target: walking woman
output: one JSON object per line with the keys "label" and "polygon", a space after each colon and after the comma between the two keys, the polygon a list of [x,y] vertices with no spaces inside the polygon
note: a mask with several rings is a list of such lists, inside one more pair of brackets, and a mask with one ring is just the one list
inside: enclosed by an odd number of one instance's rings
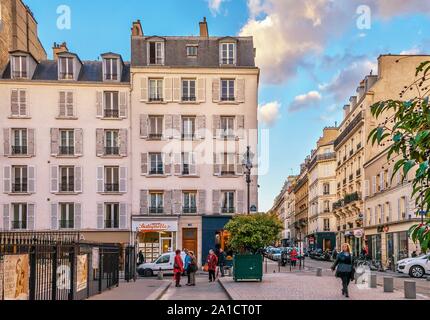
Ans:
{"label": "walking woman", "polygon": [[184,272],[184,267],[183,262],[181,256],[181,250],[176,250],[176,254],[174,258],[174,278],[176,282],[176,287],[181,287],[180,282],[181,278],[181,274]]}
{"label": "walking woman", "polygon": [[297,262],[298,258],[298,253],[296,249],[294,248],[293,248],[290,253],[290,258],[292,267],[296,267]]}
{"label": "walking woman", "polygon": [[195,286],[196,281],[195,278],[198,267],[197,264],[197,260],[195,256],[193,251],[189,251],[188,253],[190,258],[190,261],[188,269],[188,273],[190,281],[188,285],[187,283],[187,286]]}
{"label": "walking woman", "polygon": [[213,250],[211,249],[207,258],[207,262],[209,274],[209,282],[211,282],[215,281],[216,275],[215,277],[215,272],[217,267],[218,261],[218,259]]}
{"label": "walking woman", "polygon": [[350,282],[354,277],[354,273],[353,258],[351,253],[351,249],[349,244],[346,243],[342,245],[342,251],[338,254],[334,263],[332,266],[332,271],[336,270],[336,277],[341,278],[342,282],[342,293],[345,297],[349,298],[348,286]]}

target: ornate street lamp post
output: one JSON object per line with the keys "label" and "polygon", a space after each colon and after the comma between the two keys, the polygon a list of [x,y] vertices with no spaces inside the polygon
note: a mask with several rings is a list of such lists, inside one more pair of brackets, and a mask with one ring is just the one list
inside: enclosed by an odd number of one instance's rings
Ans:
{"label": "ornate street lamp post", "polygon": [[248,146],[245,154],[243,159],[242,166],[243,166],[246,179],[247,187],[247,213],[249,216],[250,212],[250,185],[252,181],[251,178],[251,171],[253,167],[252,163],[253,155],[250,150],[250,146]]}

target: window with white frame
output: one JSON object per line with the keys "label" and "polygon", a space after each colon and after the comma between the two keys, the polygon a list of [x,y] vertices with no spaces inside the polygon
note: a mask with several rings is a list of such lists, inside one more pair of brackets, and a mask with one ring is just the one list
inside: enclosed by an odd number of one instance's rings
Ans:
{"label": "window with white frame", "polygon": [[59,228],[62,229],[73,229],[74,227],[74,203],[60,203],[59,205],[60,211]]}
{"label": "window with white frame", "polygon": [[105,75],[105,80],[109,80],[114,81],[118,80],[119,75],[118,74],[118,63],[119,59],[117,58],[106,58],[104,59]]}
{"label": "window with white frame", "polygon": [[224,175],[234,175],[235,173],[235,154],[233,153],[223,153],[222,156],[222,160],[223,160],[221,168],[221,174]]}
{"label": "window with white frame", "polygon": [[196,203],[197,193],[195,192],[185,191],[187,192],[183,192],[183,213],[188,214],[193,214],[197,212],[197,208]]}
{"label": "window with white frame", "polygon": [[27,153],[28,147],[27,142],[28,144],[27,137],[27,129],[12,129],[13,144],[12,147],[12,155],[26,155]]}
{"label": "window with white frame", "polygon": [[194,139],[195,133],[195,117],[189,116],[185,116],[183,117],[182,118],[182,139],[186,140],[190,140]]}
{"label": "window with white frame", "polygon": [[105,222],[104,224],[106,229],[118,229],[119,227],[119,203],[105,203]]}
{"label": "window with white frame", "polygon": [[149,116],[148,123],[149,121],[149,139],[151,139],[158,140],[162,138],[163,132],[163,116]]}
{"label": "window with white frame", "polygon": [[233,191],[224,191],[222,194],[222,213],[234,213],[235,211],[235,205],[234,207],[235,199],[235,192]]}
{"label": "window with white frame", "polygon": [[28,64],[28,57],[23,55],[20,55],[16,56],[12,56],[12,78],[15,79],[23,79],[28,77],[27,62]]}
{"label": "window with white frame", "polygon": [[13,217],[11,223],[11,228],[14,230],[26,230],[27,228],[28,217],[27,216],[28,212],[27,211],[27,204],[25,203],[13,203],[12,205],[13,213]]}
{"label": "window with white frame", "polygon": [[149,42],[149,64],[152,65],[163,65],[164,63],[164,42]]}
{"label": "window with white frame", "polygon": [[195,175],[196,173],[196,164],[195,153],[191,152],[183,152],[182,155],[182,175]]}
{"label": "window with white frame", "polygon": [[186,102],[189,101],[196,101],[196,80],[194,79],[183,79],[182,82],[182,101]]}
{"label": "window with white frame", "polygon": [[193,57],[197,56],[198,50],[198,46],[192,45],[188,45],[186,48],[186,52],[188,57]]}
{"label": "window with white frame", "polygon": [[235,138],[235,128],[234,126],[235,118],[230,116],[223,116],[220,118],[221,132],[221,137],[226,139],[230,139]]}
{"label": "window with white frame", "polygon": [[221,82],[221,101],[235,101],[235,80],[231,79],[222,79]]}
{"label": "window with white frame", "polygon": [[149,154],[150,162],[150,170],[149,174],[154,175],[160,175],[164,174],[164,169],[163,158],[161,153],[151,153]]}
{"label": "window with white frame", "polygon": [[119,192],[119,167],[117,166],[109,166],[105,167],[105,192]]}
{"label": "window with white frame", "polygon": [[21,166],[17,165],[19,166],[12,166],[12,192],[15,193],[24,193],[28,192],[28,167],[26,166]]}
{"label": "window with white frame", "polygon": [[59,116],[60,117],[74,117],[74,113],[73,92],[71,91],[60,91]]}
{"label": "window with white frame", "polygon": [[60,182],[59,191],[62,192],[74,192],[74,181],[75,177],[74,172],[74,167],[72,166],[60,166],[59,168],[60,178]]}
{"label": "window with white frame", "polygon": [[62,80],[70,80],[74,78],[74,58],[72,57],[60,57],[59,60],[59,79]]}
{"label": "window with white frame", "polygon": [[151,192],[150,195],[150,205],[149,212],[152,214],[160,214],[164,212],[163,203],[164,194],[161,192]]}
{"label": "window with white frame", "polygon": [[323,194],[325,195],[329,195],[330,193],[330,184],[328,183],[324,183],[323,186]]}
{"label": "window with white frame", "polygon": [[119,155],[119,130],[115,130],[109,129],[110,130],[105,130],[105,139],[104,143],[105,147],[104,154],[107,155]]}
{"label": "window with white frame", "polygon": [[234,43],[222,43],[221,46],[221,64],[224,65],[232,65],[236,63],[235,58],[236,60],[236,44]]}
{"label": "window with white frame", "polygon": [[11,116],[14,117],[26,117],[27,115],[27,94],[25,89],[12,89],[11,92]]}
{"label": "window with white frame", "polygon": [[65,156],[69,155],[74,155],[75,150],[74,149],[75,138],[74,131],[73,129],[61,129],[60,131],[60,135],[59,154]]}
{"label": "window with white frame", "polygon": [[119,92],[117,91],[108,91],[104,92],[104,117],[107,118],[118,118],[119,116]]}
{"label": "window with white frame", "polygon": [[163,80],[161,79],[150,79],[149,82],[149,92],[150,94],[149,101],[163,101]]}

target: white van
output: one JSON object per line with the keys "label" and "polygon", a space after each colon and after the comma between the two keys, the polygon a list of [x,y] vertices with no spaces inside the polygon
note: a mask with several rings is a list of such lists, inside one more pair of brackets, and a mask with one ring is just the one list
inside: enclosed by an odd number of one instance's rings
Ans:
{"label": "white van", "polygon": [[[165,274],[173,274],[175,252],[171,252],[160,255],[154,262],[150,263],[143,263],[137,267],[137,272],[140,276],[149,277],[153,276],[158,274],[160,270]],[[181,252],[181,258],[184,263],[186,254],[183,252]]]}

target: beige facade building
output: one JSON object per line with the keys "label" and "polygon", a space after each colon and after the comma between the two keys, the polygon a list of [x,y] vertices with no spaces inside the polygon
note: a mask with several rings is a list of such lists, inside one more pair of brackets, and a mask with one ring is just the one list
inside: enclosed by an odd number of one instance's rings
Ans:
{"label": "beige facade building", "polygon": [[297,243],[303,248],[304,246],[306,237],[308,233],[309,221],[308,211],[309,209],[309,177],[307,167],[311,158],[307,157],[304,163],[301,164],[301,171],[294,186],[295,210],[294,215],[295,241]]}

